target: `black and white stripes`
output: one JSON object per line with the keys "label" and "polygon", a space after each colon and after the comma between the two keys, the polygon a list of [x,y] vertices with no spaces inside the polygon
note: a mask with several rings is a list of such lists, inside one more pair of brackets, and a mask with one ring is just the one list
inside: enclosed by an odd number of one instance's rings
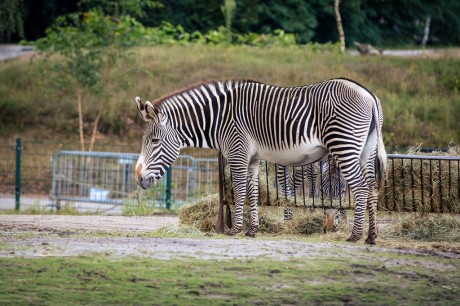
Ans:
{"label": "black and white stripes", "polygon": [[[251,227],[247,234],[253,237],[258,229],[257,199],[258,193],[258,163],[260,159],[288,166],[299,166],[318,161],[329,153],[333,156],[356,198],[357,207],[353,232],[349,240],[356,241],[362,236],[365,208],[369,208],[371,222],[375,222],[375,211],[378,183],[374,172],[376,156],[380,165],[379,180],[384,178],[386,156],[381,137],[382,114],[379,100],[365,88],[355,82],[345,79],[334,79],[307,86],[284,88],[246,80],[203,83],[144,104],[136,98],[139,111],[145,120],[150,122],[146,130],[141,154],[136,169],[137,182],[144,188],[151,186],[166,170],[177,157],[180,149],[189,146],[219,149],[227,159],[232,171],[235,196],[235,218],[231,232],[235,234],[242,229],[243,204],[247,196],[251,211]],[[367,243],[374,243],[376,235],[375,224],[371,224]]]}

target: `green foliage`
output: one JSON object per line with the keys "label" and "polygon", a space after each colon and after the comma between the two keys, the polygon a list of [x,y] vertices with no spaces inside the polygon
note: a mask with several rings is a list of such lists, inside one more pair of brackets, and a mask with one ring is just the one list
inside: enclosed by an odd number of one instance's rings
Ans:
{"label": "green foliage", "polygon": [[3,41],[10,42],[13,35],[17,35],[20,39],[24,38],[24,24],[23,17],[24,5],[23,0],[4,0],[0,2],[0,42]]}
{"label": "green foliage", "polygon": [[203,34],[198,31],[191,33],[186,32],[183,26],[179,25],[176,26],[166,21],[159,26],[154,28],[149,28],[137,27],[137,36],[142,37],[137,41],[141,44],[145,45],[168,44],[189,44],[191,43],[217,45],[222,44],[227,45],[230,43],[234,45],[246,45],[262,47],[271,46],[291,46],[296,45],[296,35],[286,33],[282,30],[277,29],[271,34],[259,34],[253,33],[241,34],[231,33],[225,27],[220,27],[216,30],[211,30]]}
{"label": "green foliage", "polygon": [[163,7],[161,3],[157,1],[147,0],[80,0],[79,5],[82,9],[82,11],[90,11],[96,9],[101,10],[105,15],[117,17],[130,15],[136,17],[145,17],[146,15],[145,9],[159,8]]}
{"label": "green foliage", "polygon": [[137,43],[142,27],[135,19],[125,16],[120,19],[105,16],[98,10],[83,13],[76,13],[58,18],[55,24],[46,31],[47,36],[37,41],[38,50],[45,51],[48,56],[56,53],[64,57],[64,62],[58,61],[53,65],[49,57],[45,57],[43,62],[45,65],[52,64],[49,68],[54,69],[58,76],[55,80],[59,88],[65,77],[76,81],[81,88],[90,89],[97,92],[102,90],[103,83],[103,69],[113,64],[122,56],[124,49]]}

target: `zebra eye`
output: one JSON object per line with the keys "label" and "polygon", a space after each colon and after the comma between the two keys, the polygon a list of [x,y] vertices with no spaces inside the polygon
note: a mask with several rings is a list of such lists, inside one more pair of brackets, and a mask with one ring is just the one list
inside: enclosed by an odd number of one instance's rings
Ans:
{"label": "zebra eye", "polygon": [[154,138],[151,139],[152,144],[156,144],[159,143],[160,139]]}

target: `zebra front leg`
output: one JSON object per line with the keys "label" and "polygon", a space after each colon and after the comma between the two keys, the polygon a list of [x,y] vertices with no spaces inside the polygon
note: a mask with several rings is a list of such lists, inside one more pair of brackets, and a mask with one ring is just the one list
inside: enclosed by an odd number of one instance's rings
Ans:
{"label": "zebra front leg", "polygon": [[234,221],[231,229],[225,233],[228,235],[235,235],[242,231],[243,227],[243,208],[246,196],[247,190],[246,191],[247,186],[246,182],[247,176],[247,166],[242,166],[240,165],[236,166],[229,161],[233,183],[234,201],[235,208],[234,217]]}
{"label": "zebra front leg", "polygon": [[255,237],[257,232],[259,228],[258,207],[258,201],[259,189],[258,182],[259,164],[259,160],[252,160],[248,168],[247,186],[247,191],[248,201],[250,208],[250,227],[246,235],[250,237]]}

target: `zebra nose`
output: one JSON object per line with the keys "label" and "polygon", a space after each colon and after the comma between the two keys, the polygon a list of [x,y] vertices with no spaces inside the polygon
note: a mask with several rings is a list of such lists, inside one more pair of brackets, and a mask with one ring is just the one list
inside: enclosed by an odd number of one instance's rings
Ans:
{"label": "zebra nose", "polygon": [[144,178],[142,174],[142,164],[140,164],[136,167],[135,172],[135,178],[138,185],[144,189],[146,189],[147,188],[149,184],[149,180]]}
{"label": "zebra nose", "polygon": [[141,177],[137,177],[137,182],[140,187],[145,190],[146,189],[145,182],[148,180],[146,180]]}

